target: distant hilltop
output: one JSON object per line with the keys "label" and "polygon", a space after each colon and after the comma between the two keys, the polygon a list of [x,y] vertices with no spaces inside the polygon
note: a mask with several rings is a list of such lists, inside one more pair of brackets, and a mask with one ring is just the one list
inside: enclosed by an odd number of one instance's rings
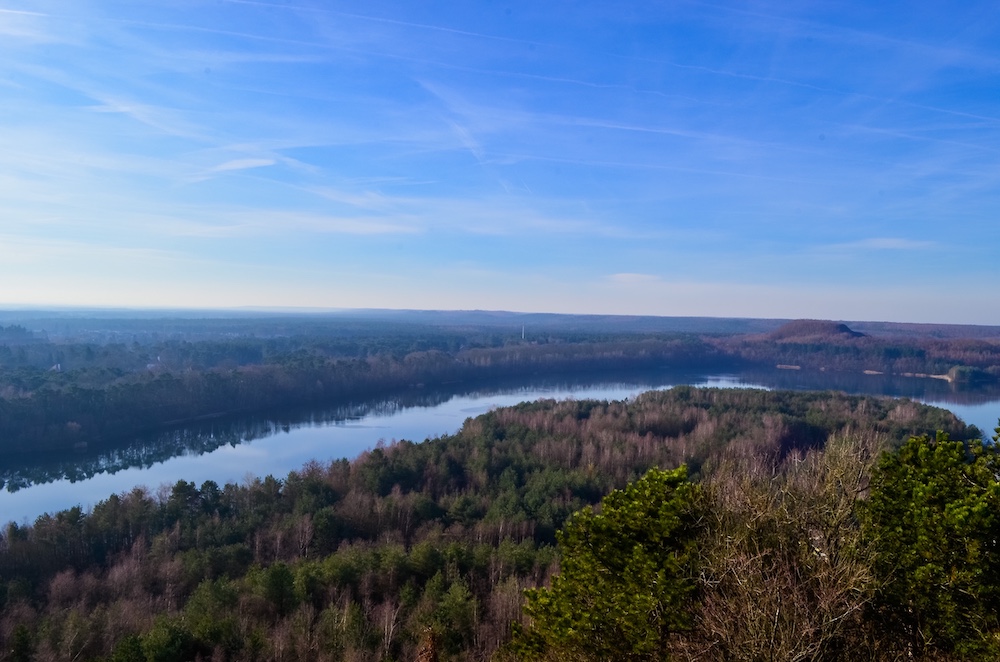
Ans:
{"label": "distant hilltop", "polygon": [[850,340],[858,331],[871,338],[899,341],[969,339],[1000,341],[1000,326],[845,320],[847,325],[833,321],[743,318],[539,313],[487,310],[332,309],[326,310],[280,309],[257,310],[241,309],[169,309],[5,308],[0,303],[0,344],[46,341],[146,342],[166,337],[229,338],[237,336],[286,337],[290,335],[369,334],[373,325],[383,332],[389,325],[397,332],[408,332],[420,326],[454,330],[462,334],[474,330],[505,333],[519,338],[524,327],[527,340],[559,333],[602,334],[686,334],[716,336],[748,336],[758,340]]}
{"label": "distant hilltop", "polygon": [[766,335],[769,339],[781,341],[819,341],[840,340],[864,337],[866,334],[852,330],[845,324],[832,321],[822,320],[803,319],[791,321]]}

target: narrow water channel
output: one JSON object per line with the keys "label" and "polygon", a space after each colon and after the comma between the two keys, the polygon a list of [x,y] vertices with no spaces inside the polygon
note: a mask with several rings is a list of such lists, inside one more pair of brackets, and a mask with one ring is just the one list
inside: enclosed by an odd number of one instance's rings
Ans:
{"label": "narrow water channel", "polygon": [[946,383],[935,380],[781,371],[761,372],[719,375],[660,372],[610,379],[538,380],[522,386],[500,385],[475,389],[415,393],[389,401],[370,402],[280,419],[249,419],[175,431],[104,453],[3,467],[0,471],[0,521],[31,522],[39,515],[79,505],[86,509],[111,494],[124,492],[142,484],[153,491],[182,479],[199,485],[208,479],[222,484],[270,474],[280,478],[312,459],[320,461],[353,457],[378,443],[401,439],[418,441],[457,431],[466,419],[499,407],[542,398],[622,400],[646,391],[684,384],[730,388],[786,388],[800,390],[830,389],[860,394],[906,397],[949,409],[969,424],[975,425],[990,437],[1000,415],[1000,394],[983,391],[957,392]]}

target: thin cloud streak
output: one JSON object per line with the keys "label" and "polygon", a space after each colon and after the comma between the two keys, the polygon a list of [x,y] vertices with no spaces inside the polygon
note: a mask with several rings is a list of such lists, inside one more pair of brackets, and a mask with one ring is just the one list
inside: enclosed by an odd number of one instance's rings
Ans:
{"label": "thin cloud streak", "polygon": [[14,263],[33,263],[51,265],[53,260],[72,258],[91,260],[96,258],[115,261],[123,259],[138,262],[188,260],[182,252],[153,248],[129,246],[116,246],[95,242],[73,241],[63,239],[3,234],[0,238],[0,261],[7,265]]}
{"label": "thin cloud streak", "polygon": [[223,172],[241,170],[265,167],[275,165],[276,161],[274,159],[262,158],[246,158],[231,160],[211,168],[208,172]]}
{"label": "thin cloud streak", "polygon": [[248,5],[306,13],[317,13],[333,15],[386,24],[473,37],[477,39],[486,39],[530,45],[547,45],[542,42],[507,37],[463,30],[436,25],[432,25],[347,12],[339,11],[327,8],[309,7],[262,2],[257,0],[223,0],[228,3],[233,4]]}
{"label": "thin cloud streak", "polygon": [[881,250],[904,251],[925,251],[939,247],[938,242],[906,239],[902,238],[883,237],[881,238],[871,238],[850,242],[830,245],[826,248],[837,250]]}

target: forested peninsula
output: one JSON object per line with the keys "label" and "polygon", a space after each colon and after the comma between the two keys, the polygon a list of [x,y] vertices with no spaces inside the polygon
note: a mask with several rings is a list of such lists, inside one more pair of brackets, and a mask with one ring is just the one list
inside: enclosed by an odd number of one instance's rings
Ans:
{"label": "forested peninsula", "polygon": [[[843,394],[677,388],[624,402],[542,401],[491,412],[468,421],[458,433],[416,444],[406,441],[376,448],[354,460],[309,465],[285,477],[261,477],[241,485],[178,483],[158,495],[141,488],[103,500],[88,513],[76,508],[40,518],[31,526],[7,525],[0,547],[0,627],[6,659],[175,660],[417,660],[612,659],[571,620],[600,618],[600,646],[616,646],[615,659],[761,660],[765,651],[785,652],[772,659],[846,659],[848,650],[887,660],[906,653],[945,655],[982,651],[984,642],[953,631],[926,629],[941,613],[914,624],[886,591],[885,556],[864,538],[883,525],[861,511],[880,452],[929,439],[965,439],[970,431],[949,412],[911,402]],[[610,608],[565,595],[582,578],[614,603]],[[599,526],[587,509],[618,488],[627,490],[603,507]],[[967,539],[979,536],[984,510],[967,520]],[[525,615],[523,590],[551,584],[554,594],[532,593]],[[648,577],[660,577],[663,593],[649,593]],[[958,473],[969,461],[963,450],[957,457]],[[876,472],[877,480],[892,482],[893,474]],[[622,507],[625,521],[607,522]]]}

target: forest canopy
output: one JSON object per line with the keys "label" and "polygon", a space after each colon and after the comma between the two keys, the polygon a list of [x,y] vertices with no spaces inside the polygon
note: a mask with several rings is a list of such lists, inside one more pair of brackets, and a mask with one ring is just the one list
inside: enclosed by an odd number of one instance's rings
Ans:
{"label": "forest canopy", "polygon": [[[678,556],[663,564],[651,552],[611,555],[611,565],[625,563],[630,584],[607,586],[607,594],[629,592],[652,576],[668,579],[664,592],[646,593],[643,604],[681,606],[644,638],[635,612],[621,614],[629,628],[621,643],[635,646],[640,660],[662,655],[751,660],[753,651],[808,649],[817,661],[863,645],[879,660],[910,645],[904,624],[886,630],[883,639],[857,625],[875,616],[894,623],[893,603],[880,600],[878,567],[856,509],[880,451],[945,429],[953,439],[965,439],[969,431],[948,412],[910,402],[843,395],[679,387],[626,402],[544,401],[497,410],[470,420],[458,433],[416,444],[404,441],[374,449],[351,462],[313,463],[285,477],[262,477],[240,485],[192,484],[182,480],[157,495],[140,489],[109,497],[88,512],[77,508],[41,517],[30,526],[7,525],[0,540],[0,635],[11,659],[177,660],[414,659],[421,649],[443,660],[506,659],[539,653],[559,660],[559,649],[518,647],[510,623],[531,634],[536,623],[522,611],[524,589],[549,586],[595,517],[637,509],[664,525],[658,530]],[[914,643],[914,650],[953,655],[977,647],[953,639]],[[627,540],[636,533],[601,519],[605,539]],[[607,560],[604,555],[577,565],[580,577]],[[607,509],[570,517],[606,499]],[[666,489],[660,502],[651,491]]]}

